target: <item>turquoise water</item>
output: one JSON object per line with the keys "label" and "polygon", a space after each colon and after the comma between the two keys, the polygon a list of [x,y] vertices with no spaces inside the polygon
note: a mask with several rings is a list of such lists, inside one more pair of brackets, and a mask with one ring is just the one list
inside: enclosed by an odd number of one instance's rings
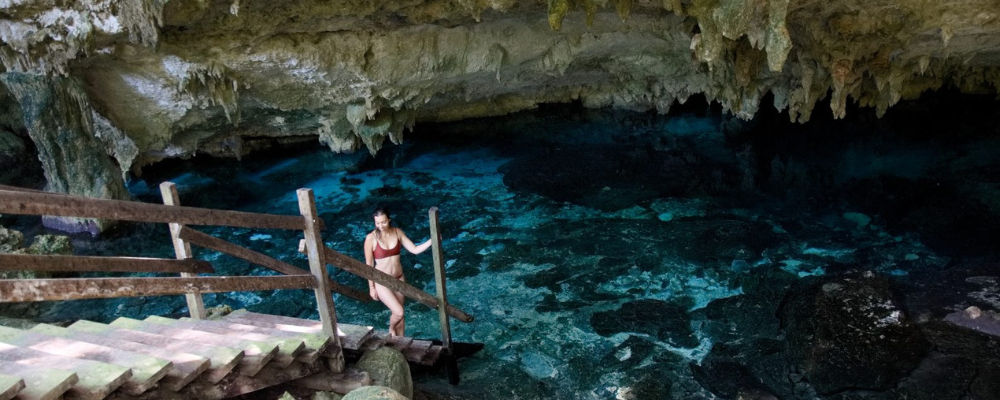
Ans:
{"label": "turquoise water", "polygon": [[[753,331],[728,318],[774,318],[773,310],[709,307],[715,299],[744,299],[748,289],[866,270],[904,283],[916,272],[938,271],[954,259],[951,253],[931,248],[912,212],[894,216],[884,208],[893,205],[871,187],[922,176],[945,157],[918,144],[890,154],[868,144],[865,134],[842,148],[825,147],[820,134],[814,147],[793,144],[765,145],[722,129],[728,121],[711,112],[690,112],[667,116],[618,112],[555,109],[504,118],[421,126],[401,145],[389,145],[375,158],[363,153],[340,155],[314,148],[287,149],[281,157],[253,157],[238,161],[194,160],[160,165],[130,182],[130,190],[139,201],[159,202],[157,186],[163,179],[177,183],[182,204],[297,215],[295,188],[311,187],[327,229],[322,236],[329,247],[362,260],[362,237],[373,228],[370,213],[378,205],[389,207],[396,222],[415,242],[428,239],[428,207],[439,207],[450,302],[476,317],[473,323],[452,322],[453,340],[485,343],[485,350],[460,361],[462,385],[450,387],[443,372],[416,373],[417,388],[445,398],[578,399],[717,398],[720,392],[695,368],[722,342],[731,347],[767,336],[780,344],[783,336],[764,329]],[[183,298],[177,296],[59,303],[44,318],[110,320],[118,316],[177,315],[185,313]],[[172,257],[165,226],[128,225],[98,241],[75,240],[79,252]],[[280,291],[205,295],[206,304],[316,319],[311,291]],[[299,237],[292,232],[243,229],[200,228],[208,232],[306,268],[306,261],[295,250]],[[363,304],[336,294],[335,302],[339,320],[385,329],[389,312],[379,303]],[[436,311],[412,301],[407,303],[407,335],[433,339],[440,336]],[[434,293],[431,252],[416,256],[403,253],[407,282]],[[271,272],[211,251],[196,249],[196,257],[214,262],[219,273],[265,275]],[[768,390],[790,398],[813,398],[814,392],[767,382]],[[364,289],[363,280],[332,270],[336,281]],[[995,157],[951,157],[975,164]],[[778,308],[780,291],[764,303]]]}

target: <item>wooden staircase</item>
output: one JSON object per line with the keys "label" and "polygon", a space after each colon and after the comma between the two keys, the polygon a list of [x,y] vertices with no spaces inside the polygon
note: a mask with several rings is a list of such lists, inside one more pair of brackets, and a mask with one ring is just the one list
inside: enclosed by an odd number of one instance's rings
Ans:
{"label": "wooden staircase", "polygon": [[0,326],[0,400],[17,399],[218,399],[236,396],[279,384],[288,383],[313,389],[344,393],[357,387],[372,383],[366,372],[342,368],[344,356],[355,357],[368,350],[386,346],[400,350],[412,364],[433,366],[441,355],[442,347],[429,341],[386,337],[365,326],[338,324],[338,335],[343,351],[328,337],[322,334],[322,324],[318,321],[238,311],[216,320],[171,319],[153,316],[142,321],[122,317],[109,324],[79,321],[67,327],[43,324],[24,330]]}

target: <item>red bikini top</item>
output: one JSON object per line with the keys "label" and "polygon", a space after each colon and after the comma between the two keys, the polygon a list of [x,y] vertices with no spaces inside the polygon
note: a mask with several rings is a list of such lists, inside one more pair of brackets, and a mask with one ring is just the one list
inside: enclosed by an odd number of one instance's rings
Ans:
{"label": "red bikini top", "polygon": [[380,245],[377,239],[373,250],[373,254],[375,259],[381,259],[400,254],[400,241],[397,237],[397,243],[393,248],[389,249],[383,249]]}

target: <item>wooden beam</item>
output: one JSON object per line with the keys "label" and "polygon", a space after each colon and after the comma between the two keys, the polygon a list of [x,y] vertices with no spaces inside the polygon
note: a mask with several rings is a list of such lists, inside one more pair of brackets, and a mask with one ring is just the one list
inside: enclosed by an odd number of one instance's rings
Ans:
{"label": "wooden beam", "polygon": [[170,273],[184,272],[193,273],[208,273],[215,272],[211,264],[205,261],[192,259],[177,260],[171,259],[132,257],[73,256],[67,255],[0,254],[0,270],[11,271],[20,270],[43,271],[76,271],[87,272],[91,271],[112,272],[137,272]]}
{"label": "wooden beam", "polygon": [[[200,247],[207,248],[227,254],[287,275],[307,275],[311,273],[306,270],[273,258],[269,256],[187,227],[182,227],[178,236],[184,240]],[[348,286],[337,283],[328,277],[330,290],[363,302],[372,301],[367,294]]]}
{"label": "wooden beam", "polygon": [[[170,233],[172,244],[175,250],[175,255],[177,259],[189,259],[193,258],[193,254],[190,244],[179,238],[179,233],[183,226],[182,224],[171,222],[168,226]],[[189,315],[195,319],[203,319],[207,317],[207,312],[204,305],[204,299],[201,293],[185,293],[185,298],[189,311]],[[174,183],[167,181],[160,184],[161,195],[164,205],[176,207],[180,205],[179,195]],[[183,272],[179,276],[186,278],[190,278],[197,275]]]}
{"label": "wooden beam", "polygon": [[319,219],[313,192],[310,188],[301,188],[296,191],[300,214],[302,215],[305,221],[303,232],[307,256],[309,261],[310,272],[316,279],[318,284],[315,288],[315,295],[317,303],[319,317],[322,324],[324,334],[334,339],[334,344],[340,347],[336,332],[337,320],[335,306],[329,294],[329,278],[323,258],[323,253],[321,249],[325,248],[320,233],[315,224]]}
{"label": "wooden beam", "polygon": [[[392,290],[403,293],[406,297],[411,298],[434,309],[438,309],[438,299],[423,291],[407,283],[401,281],[392,276],[387,274],[350,257],[335,251],[324,246],[325,252],[325,261],[330,264],[366,279],[371,280]],[[446,308],[447,313],[453,317],[464,322],[472,322],[474,318],[463,311],[449,304]]]}
{"label": "wooden beam", "polygon": [[[432,244],[432,250],[435,278],[435,282],[437,295],[440,327],[442,332],[442,345],[450,354],[451,348],[451,337],[450,324],[446,310],[448,303],[447,299],[446,282],[443,251],[441,243],[441,236],[438,224],[439,220],[437,207],[431,207],[429,210],[429,225]],[[452,382],[452,384],[457,384],[457,382]]]}
{"label": "wooden beam", "polygon": [[293,276],[242,276],[202,277],[109,278],[38,279],[26,280],[0,280],[0,302],[21,302],[128,297],[240,291],[253,291],[283,289],[311,289],[315,284],[314,277],[305,275]]}
{"label": "wooden beam", "polygon": [[303,230],[304,222],[302,216],[266,214],[192,207],[162,205],[132,201],[100,199],[53,193],[21,190],[0,190],[0,214],[67,216],[148,222],[245,227],[249,228]]}

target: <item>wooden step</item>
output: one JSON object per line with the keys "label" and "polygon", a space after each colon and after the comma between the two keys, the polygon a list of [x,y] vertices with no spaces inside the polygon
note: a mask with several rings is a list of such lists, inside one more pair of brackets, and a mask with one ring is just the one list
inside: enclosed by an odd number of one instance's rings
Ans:
{"label": "wooden step", "polygon": [[108,325],[84,320],[80,320],[68,327],[69,330],[99,334],[114,340],[133,342],[161,348],[167,351],[179,353],[190,352],[209,359],[210,364],[208,370],[199,377],[211,383],[217,383],[232,371],[244,357],[243,350],[222,346],[215,346],[202,343],[180,340],[165,336],[136,330],[112,327]]}
{"label": "wooden step", "polygon": [[298,353],[305,350],[304,342],[300,339],[290,338],[278,338],[260,333],[231,329],[225,326],[225,323],[206,320],[177,320],[156,316],[150,316],[143,321],[206,332],[244,340],[270,344],[277,346],[278,350],[272,362],[285,368],[294,361]]}
{"label": "wooden step", "polygon": [[0,373],[21,378],[26,386],[16,394],[18,399],[27,400],[55,400],[61,398],[63,394],[80,380],[75,372],[14,362],[0,361]]}
{"label": "wooden step", "polygon": [[388,347],[393,348],[401,352],[405,351],[408,346],[413,342],[413,339],[408,337],[402,336],[391,336],[384,338],[385,341],[384,346]]}
{"label": "wooden step", "polygon": [[245,375],[252,376],[259,372],[264,366],[272,360],[278,349],[278,345],[243,340],[197,330],[173,327],[174,326],[145,322],[125,317],[121,317],[110,323],[111,326],[136,330],[163,335],[177,339],[204,343],[216,346],[228,346],[243,349],[245,355],[239,364],[239,373]]}
{"label": "wooden step", "polygon": [[153,346],[136,342],[112,338],[102,335],[79,331],[47,324],[39,324],[29,330],[51,336],[70,337],[76,340],[148,355],[170,361],[173,365],[173,368],[168,369],[165,376],[160,380],[159,384],[175,392],[192,381],[198,376],[209,368],[210,363],[207,358],[188,353],[173,351],[157,346]]}
{"label": "wooden step", "polygon": [[[280,367],[272,363],[268,365],[259,373],[252,377],[238,374],[234,374],[228,377],[220,384],[212,385],[197,381],[186,387],[180,393],[186,399],[213,399],[228,398],[252,392],[275,385],[291,381],[327,370],[320,361],[312,364],[306,364],[299,362],[295,362],[287,367]],[[250,396],[246,398],[254,398]]]}
{"label": "wooden step", "polygon": [[[296,353],[296,360],[306,363],[310,363],[314,361],[323,353],[327,350],[328,346],[332,343],[332,339],[326,335],[301,332],[297,333],[268,327],[242,323],[235,320],[212,320],[213,323],[222,324],[226,329],[264,334],[270,336],[284,338],[295,338],[303,341],[305,348],[300,352]],[[181,318],[180,321],[190,321],[190,318]]]}
{"label": "wooden step", "polygon": [[[316,335],[329,341],[329,337],[323,333],[321,322],[312,320],[290,317],[255,313],[244,310],[237,310],[225,316],[222,320],[269,329],[293,333]],[[362,336],[371,332],[371,327],[364,327],[347,324],[338,324],[338,334],[341,346],[346,349],[352,343],[352,339],[357,336]],[[326,356],[336,356],[340,350],[332,346],[327,346],[322,354]]]}
{"label": "wooden step", "polygon": [[437,345],[432,345],[427,351],[425,356],[419,362],[421,365],[432,366],[436,363],[444,347]]}
{"label": "wooden step", "polygon": [[0,326],[0,341],[23,348],[28,348],[59,356],[91,360],[120,366],[126,369],[131,369],[131,375],[120,388],[130,394],[139,395],[155,385],[172,367],[172,362],[150,356],[63,337],[46,335],[36,331],[25,331],[8,327]]}
{"label": "wooden step", "polygon": [[358,351],[361,345],[376,334],[372,326],[362,326],[342,323],[338,323],[338,336],[340,336],[342,349]]}
{"label": "wooden step", "polygon": [[426,355],[429,349],[433,345],[433,341],[423,340],[413,340],[411,344],[402,352],[408,361],[419,363]]}
{"label": "wooden step", "polygon": [[318,391],[324,391],[345,394],[359,387],[364,386],[372,385],[373,381],[370,376],[366,371],[349,368],[344,371],[339,373],[323,372],[311,375],[291,382],[292,385]]}
{"label": "wooden step", "polygon": [[0,342],[0,361],[34,367],[46,367],[68,371],[76,372],[79,379],[75,384],[66,391],[65,395],[69,398],[92,400],[102,399],[125,383],[131,375],[131,370],[121,366],[83,359],[60,356],[28,348],[23,348],[7,343]]}
{"label": "wooden step", "polygon": [[360,352],[365,352],[377,349],[385,345],[385,339],[373,333],[374,334],[369,335],[365,341],[360,343],[359,348],[356,350]]}
{"label": "wooden step", "polygon": [[0,400],[9,400],[18,394],[26,386],[24,381],[21,377],[4,374],[0,371]]}

